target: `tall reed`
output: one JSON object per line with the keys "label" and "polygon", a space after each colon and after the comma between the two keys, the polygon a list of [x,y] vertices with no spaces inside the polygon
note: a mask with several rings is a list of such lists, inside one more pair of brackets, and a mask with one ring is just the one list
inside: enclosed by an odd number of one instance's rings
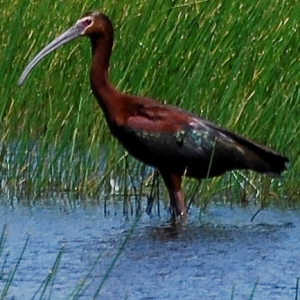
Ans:
{"label": "tall reed", "polygon": [[[189,110],[220,125],[273,148],[289,156],[291,160],[290,169],[282,180],[273,180],[265,187],[261,176],[248,173],[236,173],[205,181],[198,190],[198,183],[187,181],[189,197],[194,197],[195,201],[231,201],[245,195],[247,199],[260,201],[259,195],[265,194],[271,203],[284,199],[290,205],[298,201],[299,162],[299,113],[300,109],[299,90],[299,4],[295,1],[273,1],[272,5],[265,1],[162,1],[149,2],[103,1],[54,1],[44,0],[39,2],[3,1],[1,12],[1,81],[0,93],[1,143],[0,147],[1,167],[1,187],[3,198],[41,198],[71,191],[81,197],[100,197],[110,192],[109,180],[119,181],[122,190],[124,183],[124,152],[110,136],[102,114],[91,94],[89,84],[90,46],[88,40],[77,40],[59,49],[35,68],[22,89],[18,88],[16,83],[22,71],[31,58],[47,43],[72,24],[87,10],[100,9],[111,18],[115,27],[115,45],[111,63],[111,80],[119,89],[128,93],[146,95]],[[141,167],[133,160],[129,160],[134,180],[139,181]]]}

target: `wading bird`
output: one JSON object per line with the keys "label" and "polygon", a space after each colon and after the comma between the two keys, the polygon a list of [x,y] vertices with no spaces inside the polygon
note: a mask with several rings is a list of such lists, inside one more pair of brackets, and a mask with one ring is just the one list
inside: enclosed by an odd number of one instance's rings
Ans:
{"label": "wading bird", "polygon": [[187,212],[181,187],[183,176],[199,179],[218,176],[228,171],[239,169],[247,169],[271,176],[278,177],[286,168],[288,162],[287,158],[269,149],[219,127],[208,121],[202,119],[191,113],[176,107],[160,103],[153,99],[123,94],[115,89],[109,81],[108,72],[113,43],[113,26],[108,17],[102,13],[96,12],[89,12],[84,15],[69,29],[49,44],[34,57],[22,74],[19,81],[19,86],[23,83],[27,75],[41,59],[58,47],[80,36],[86,36],[90,38],[92,49],[92,60],[90,72],[90,82],[93,93],[103,111],[108,126],[111,132],[131,155],[143,162],[158,169],[168,190],[173,217],[185,216]]}

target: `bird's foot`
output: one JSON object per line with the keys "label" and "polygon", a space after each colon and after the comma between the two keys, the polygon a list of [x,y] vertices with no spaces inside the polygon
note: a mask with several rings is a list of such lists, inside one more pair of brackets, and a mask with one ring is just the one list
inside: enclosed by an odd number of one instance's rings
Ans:
{"label": "bird's foot", "polygon": [[172,216],[172,220],[176,221],[177,220],[181,220],[181,221],[186,219],[187,217],[187,211],[186,209],[182,210],[180,210],[176,207],[171,207]]}

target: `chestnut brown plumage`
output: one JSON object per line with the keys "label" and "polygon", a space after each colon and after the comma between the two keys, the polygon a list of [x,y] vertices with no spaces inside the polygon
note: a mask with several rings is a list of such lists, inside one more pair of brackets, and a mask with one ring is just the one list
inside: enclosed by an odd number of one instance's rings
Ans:
{"label": "chestnut brown plumage", "polygon": [[46,55],[63,44],[77,37],[86,36],[90,38],[92,47],[92,59],[90,75],[91,88],[104,114],[106,121],[111,132],[131,155],[143,162],[158,169],[168,189],[173,216],[185,216],[186,210],[181,185],[182,175],[186,176],[201,179],[220,175],[227,171],[238,169],[247,169],[271,176],[280,176],[285,169],[288,162],[287,158],[269,149],[219,127],[208,121],[202,119],[191,113],[169,105],[165,105],[152,99],[124,94],[118,91],[111,85],[108,75],[109,64],[113,43],[113,28],[108,16],[98,12],[89,12],[81,17],[76,24],[48,45],[32,60],[24,71],[19,81],[20,86],[32,68]]}

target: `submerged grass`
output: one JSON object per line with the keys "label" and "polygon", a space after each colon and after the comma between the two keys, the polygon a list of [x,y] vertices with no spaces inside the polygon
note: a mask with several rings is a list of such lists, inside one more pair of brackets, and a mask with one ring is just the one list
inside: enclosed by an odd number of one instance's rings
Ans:
{"label": "submerged grass", "polygon": [[[55,279],[58,271],[60,262],[63,254],[64,248],[62,247],[59,251],[56,258],[54,263],[50,271],[36,292],[31,299],[33,300],[36,299],[51,299],[51,297],[53,289],[55,283]],[[40,296],[37,298],[38,294]]]}
{"label": "submerged grass", "polygon": [[[28,235],[20,255],[12,269],[8,273],[5,279],[6,280],[3,280],[4,268],[6,267],[6,263],[7,255],[3,263],[0,280],[4,282],[4,284],[3,288],[1,292],[0,299],[2,300],[6,299],[7,295],[8,295],[9,289],[14,279],[14,277],[23,258],[24,253],[28,244],[28,243],[30,236]],[[5,243],[6,237],[6,224],[3,228],[3,229],[0,242],[1,244],[1,248],[0,259],[2,255],[2,251]]]}
{"label": "submerged grass", "polygon": [[[54,262],[49,272],[46,277],[33,295],[26,295],[31,297],[31,299],[52,299],[53,291],[56,283],[55,280],[56,279],[62,257],[64,253],[64,246],[62,246],[58,252]],[[4,260],[1,273],[0,272],[1,287],[0,300],[5,299],[8,295],[9,289],[12,284],[14,277],[23,258],[30,236],[28,235],[27,237],[20,255],[12,269],[8,273],[4,275],[4,269],[7,268],[6,263],[6,257]],[[93,299],[97,299],[104,285],[120,256],[123,252],[134,230],[140,219],[141,214],[135,217],[135,219],[131,227],[120,246],[119,250],[113,258],[108,268],[96,289],[93,293]],[[102,257],[102,253],[100,253],[94,262],[94,263],[88,272],[73,290],[69,294],[66,299],[80,299],[84,293],[92,289],[91,284],[94,275],[92,273]],[[0,240],[0,258],[2,262],[3,249],[6,241],[7,231],[7,226],[4,224]]]}
{"label": "submerged grass", "polygon": [[[113,192],[111,182],[118,183],[121,192],[129,189],[133,181],[137,189],[141,188],[142,166],[130,158],[127,167],[123,151],[111,137],[102,115],[90,91],[89,82],[90,46],[88,40],[77,40],[59,49],[35,68],[22,89],[17,87],[17,81],[26,64],[41,48],[78,19],[84,11],[99,8],[111,18],[115,26],[115,45],[111,63],[111,80],[119,89],[128,93],[145,95],[180,106],[231,130],[284,153],[291,159],[290,169],[281,180],[264,181],[261,176],[247,172],[234,172],[222,177],[206,180],[201,185],[196,181],[185,181],[188,199],[193,199],[199,205],[205,205],[211,201],[242,202],[253,201],[264,206],[285,202],[289,205],[299,204],[299,118],[300,104],[299,23],[298,19],[300,8],[298,1],[223,1],[138,1],[132,2],[100,1],[32,1],[28,3],[14,0],[8,3],[1,1],[1,18],[7,21],[0,24],[2,46],[0,75],[2,79],[0,90],[1,145],[0,149],[1,165],[1,192],[4,199],[46,198],[70,191],[79,197],[102,197]],[[151,169],[146,168],[145,183],[151,175]],[[131,178],[123,172],[126,168],[130,169]]]}

